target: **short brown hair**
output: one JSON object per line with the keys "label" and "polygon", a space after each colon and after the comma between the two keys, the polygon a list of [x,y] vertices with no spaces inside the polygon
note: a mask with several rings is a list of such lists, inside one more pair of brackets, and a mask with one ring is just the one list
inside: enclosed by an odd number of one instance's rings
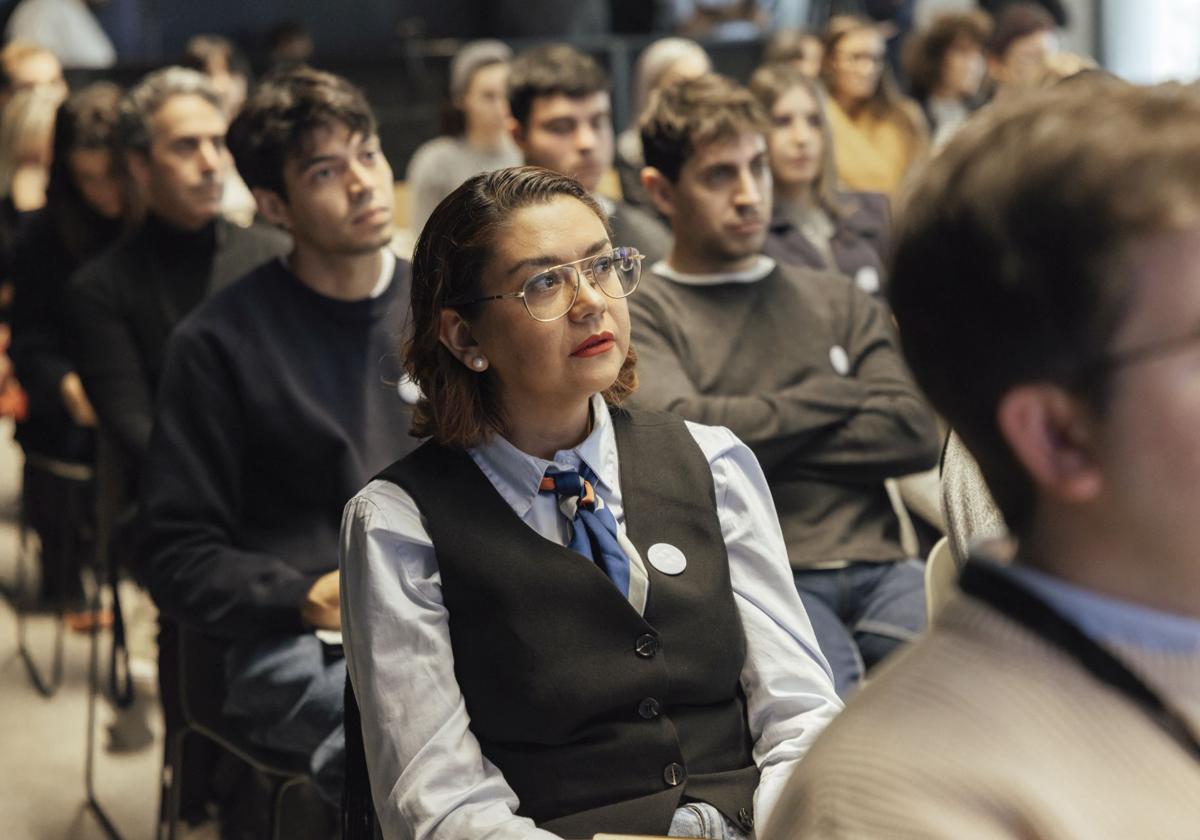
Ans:
{"label": "short brown hair", "polygon": [[610,90],[610,82],[608,76],[591,56],[568,44],[547,44],[527,50],[516,57],[509,66],[508,91],[511,115],[520,125],[526,126],[534,100],[540,97],[560,94],[575,99]]}
{"label": "short brown hair", "polygon": [[927,99],[937,87],[942,76],[945,56],[958,40],[965,39],[973,43],[983,52],[987,45],[991,34],[991,18],[983,11],[974,11],[963,13],[948,13],[938,16],[928,28],[909,40],[904,52],[904,62],[912,95],[919,100]]}
{"label": "short brown hair", "polygon": [[229,130],[228,143],[239,173],[250,188],[261,187],[286,198],[283,170],[288,159],[303,155],[315,129],[341,123],[354,133],[370,136],[376,133],[375,117],[362,92],[343,77],[304,66],[297,66],[277,73],[264,80],[248,99]]}
{"label": "short brown hair", "polygon": [[1039,4],[1031,2],[1015,2],[1005,6],[997,15],[991,38],[987,46],[987,53],[998,58],[1002,58],[1015,41],[1040,32],[1056,31],[1055,19]]}
{"label": "short brown hair", "polygon": [[[467,318],[480,304],[462,305],[453,302],[477,298],[481,293],[480,283],[493,253],[493,245],[514,213],[524,207],[546,203],[561,195],[579,200],[597,215],[608,231],[607,216],[592,196],[575,180],[539,167],[526,166],[497,170],[472,177],[441,202],[429,218],[416,243],[412,266],[411,317],[403,352],[405,371],[424,394],[413,412],[412,435],[431,438],[446,446],[465,449],[482,443],[494,434],[506,434],[507,423],[496,395],[491,374],[468,371],[440,341],[441,311],[451,307]],[[618,404],[636,388],[636,355],[631,347],[615,382],[602,394],[607,403]]]}
{"label": "short brown hair", "polygon": [[1006,392],[1023,383],[1052,381],[1103,411],[1109,394],[1111,342],[1134,292],[1130,275],[1115,267],[1128,243],[1141,236],[1192,226],[1200,222],[1200,93],[1177,84],[1140,88],[1096,74],[1000,104],[966,125],[924,171],[901,214],[888,294],[899,325],[904,352],[920,386],[973,453],[1006,520],[1017,533],[1030,524],[1035,502],[1032,482],[1005,442],[996,422],[997,407]]}
{"label": "short brown hair", "polygon": [[658,170],[669,180],[675,183],[684,164],[699,146],[733,137],[745,131],[759,132],[765,135],[769,127],[769,121],[757,99],[747,89],[728,78],[717,74],[708,74],[698,78],[679,82],[653,94],[640,126],[645,164]]}

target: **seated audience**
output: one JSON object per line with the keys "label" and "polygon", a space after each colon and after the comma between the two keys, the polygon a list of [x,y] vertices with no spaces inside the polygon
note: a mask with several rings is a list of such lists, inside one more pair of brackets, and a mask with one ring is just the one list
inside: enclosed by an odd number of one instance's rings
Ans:
{"label": "seated audience", "polygon": [[102,425],[110,432],[132,477],[137,475],[149,439],[153,420],[153,400],[162,367],[166,342],[175,325],[202,300],[258,265],[283,252],[287,238],[262,228],[242,229],[219,216],[228,158],[225,148],[226,121],[220,97],[201,73],[175,66],[149,74],[124,96],[116,135],[121,157],[144,217],[129,236],[84,265],[77,271],[69,299],[77,369]]}
{"label": "seated audience", "polygon": [[911,94],[921,106],[931,131],[933,149],[940,148],[954,133],[967,117],[983,103],[981,86],[986,74],[985,50],[990,38],[991,20],[978,11],[966,13],[948,13],[935,18],[928,28],[915,34],[905,46],[905,63]]}
{"label": "seated audience", "polygon": [[520,164],[522,156],[512,140],[509,123],[510,117],[506,89],[511,49],[500,41],[485,40],[469,43],[457,52],[450,66],[450,101],[442,136],[426,142],[416,150],[408,165],[407,186],[410,203],[408,225],[414,232],[419,232],[438,203],[468,178],[478,173]]}
{"label": "seated audience", "polygon": [[827,30],[822,78],[829,93],[828,113],[839,177],[842,184],[851,189],[878,192],[893,198],[909,170],[924,157],[928,143],[928,131],[918,105],[901,94],[887,66],[885,39],[877,24],[864,19],[843,16],[832,19]]}
{"label": "seated audience", "polygon": [[642,385],[634,405],[674,412],[691,421],[728,427],[753,449],[765,472],[783,530],[794,580],[843,696],[853,690],[865,671],[924,629],[923,564],[907,557],[884,480],[933,467],[939,452],[936,422],[910,379],[893,341],[891,317],[884,307],[838,275],[780,265],[762,252],[772,205],[766,116],[750,92],[722,77],[709,76],[663,90],[641,125],[648,166],[643,180],[657,207],[670,219],[675,238],[668,258],[653,267],[654,277],[630,303]]}
{"label": "seated audience", "polygon": [[411,413],[396,386],[394,331],[408,305],[409,267],[386,250],[392,233],[393,174],[381,151],[374,118],[361,93],[336,76],[301,68],[263,82],[230,129],[230,147],[267,220],[290,231],[295,246],[287,257],[268,262],[217,294],[182,323],[170,343],[161,383],[158,417],[143,476],[142,505],[145,528],[141,573],[163,615],[227,642],[225,712],[248,739],[268,749],[309,760],[316,787],[330,803],[340,802],[343,767],[342,701],[346,674],[342,659],[328,657],[313,630],[336,630],[340,627],[337,537],[342,507],[373,474],[416,444],[398,431],[408,427]]}
{"label": "seated audience", "polygon": [[12,274],[15,285],[11,354],[16,372],[28,395],[28,415],[16,427],[16,438],[25,453],[24,491],[26,513],[41,542],[44,597],[62,598],[73,607],[80,608],[83,594],[79,574],[91,545],[74,528],[91,520],[90,497],[76,481],[66,486],[38,464],[43,458],[81,464],[92,463],[96,415],[71,358],[66,300],[70,278],[79,265],[115,241],[120,232],[125,200],[114,162],[113,139],[121,91],[115,85],[97,82],[70,96],[56,114],[46,205],[29,224],[15,250]]}
{"label": "seated audience", "polygon": [[1010,566],[998,549],[978,551],[961,575],[961,592],[942,609],[930,633],[860,694],[805,758],[764,838],[1112,838],[1189,836],[1200,821],[1200,571],[1195,552],[1200,542],[1197,380],[1200,240],[1200,97],[1183,86],[1137,87],[1101,82],[1033,93],[967,124],[923,175],[902,217],[890,293],[907,357],[920,384],[969,448],[1019,543]]}
{"label": "seated audience", "polygon": [[578,180],[608,214],[616,242],[636,248],[650,260],[665,255],[670,235],[658,217],[625,201],[617,202],[596,193],[601,180],[613,166],[614,146],[609,79],[592,58],[573,47],[561,43],[532,48],[515,59],[509,76],[509,100],[514,123],[513,134],[527,164],[541,166]]}
{"label": "seated audience", "polygon": [[647,46],[638,57],[634,70],[633,113],[635,117],[631,125],[617,136],[615,162],[624,202],[653,209],[640,183],[640,174],[644,164],[639,130],[636,117],[644,111],[654,91],[683,79],[694,78],[711,71],[711,62],[703,47],[688,39],[674,37],[660,39]]}
{"label": "seated audience", "polygon": [[619,407],[637,381],[626,300],[638,287],[642,256],[612,239],[602,208],[576,181],[542,169],[521,167],[477,176],[456,190],[433,214],[416,247],[407,370],[422,392],[411,431],[433,439],[372,481],[347,507],[342,531],[343,621],[348,667],[359,703],[375,804],[387,838],[576,838],[606,832],[743,840],[772,812],[778,787],[840,705],[801,604],[790,585],[785,550],[765,479],[750,449],[727,430]]}
{"label": "seated audience", "polygon": [[999,101],[1028,92],[1039,87],[1043,70],[1048,58],[1058,52],[1058,36],[1054,20],[1046,10],[1037,4],[1028,2],[1016,2],[1004,7],[997,15],[991,38],[987,47],[987,63],[988,75],[993,88],[993,99]]}
{"label": "seated audience", "polygon": [[784,28],[773,33],[766,45],[763,58],[765,64],[787,64],[806,77],[815,80],[819,79],[824,55],[824,45],[822,39],[816,34],[806,29],[796,28]]}
{"label": "seated audience", "polygon": [[767,140],[774,199],[765,253],[781,262],[821,270],[832,270],[847,276],[869,295],[882,292],[889,222],[888,200],[876,193],[846,193],[838,188],[833,147],[822,95],[816,83],[787,65],[767,65],[755,72],[749,87],[770,119]]}

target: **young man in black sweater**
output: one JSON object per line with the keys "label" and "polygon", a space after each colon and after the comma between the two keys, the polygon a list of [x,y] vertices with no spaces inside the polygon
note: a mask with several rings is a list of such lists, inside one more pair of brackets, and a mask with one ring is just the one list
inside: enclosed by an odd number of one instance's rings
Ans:
{"label": "young man in black sweater", "polygon": [[665,89],[641,125],[647,167],[641,175],[650,197],[673,224],[673,249],[629,300],[641,385],[633,401],[646,407],[672,411],[699,423],[726,426],[753,448],[770,483],[800,595],[842,695],[849,692],[867,669],[924,628],[923,566],[905,555],[884,480],[932,467],[940,451],[936,424],[898,354],[887,310],[838,275],[780,266],[761,254],[771,213],[772,193],[765,134],[766,116],[748,91],[720,76],[707,76]]}
{"label": "young man in black sweater", "polygon": [[287,237],[263,226],[242,229],[220,217],[220,203],[229,162],[225,145],[226,123],[219,96],[202,73],[179,67],[170,67],[147,75],[122,99],[116,131],[117,144],[145,217],[135,232],[85,264],[76,272],[68,298],[77,369],[101,424],[117,444],[130,477],[138,474],[154,421],[153,406],[167,340],[178,322],[213,292],[287,249]]}
{"label": "young man in black sweater", "polygon": [[348,81],[303,67],[262,83],[231,128],[229,146],[266,219],[292,233],[295,248],[287,257],[269,262],[215,296],[181,325],[168,348],[157,421],[143,478],[143,577],[163,614],[227,643],[225,712],[245,736],[267,748],[308,759],[317,787],[333,804],[340,798],[343,763],[342,704],[344,661],[326,655],[314,631],[340,629],[337,540],[343,506],[378,470],[407,453],[417,442],[408,435],[413,390],[401,378],[397,340],[409,302],[409,266],[391,253],[393,182],[368,103]]}

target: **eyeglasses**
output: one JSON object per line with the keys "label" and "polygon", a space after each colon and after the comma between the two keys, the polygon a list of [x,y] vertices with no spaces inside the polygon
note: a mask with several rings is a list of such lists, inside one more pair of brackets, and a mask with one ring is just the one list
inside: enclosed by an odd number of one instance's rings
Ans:
{"label": "eyeglasses", "polygon": [[531,317],[540,322],[551,322],[566,315],[576,302],[584,274],[607,298],[618,299],[626,297],[635,290],[640,280],[641,264],[645,257],[631,247],[620,247],[605,253],[549,268],[528,279],[523,285],[521,291],[451,302],[449,306],[461,306],[502,299],[521,299]]}
{"label": "eyeglasses", "polygon": [[1141,346],[1102,356],[1088,367],[1092,371],[1102,371],[1109,372],[1117,369],[1157,358],[1183,350],[1194,344],[1200,343],[1200,327],[1183,334],[1150,342]]}

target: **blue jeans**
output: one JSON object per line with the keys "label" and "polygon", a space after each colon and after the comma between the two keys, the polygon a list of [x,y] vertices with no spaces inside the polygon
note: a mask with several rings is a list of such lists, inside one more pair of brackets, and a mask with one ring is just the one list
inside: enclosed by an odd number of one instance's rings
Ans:
{"label": "blue jeans", "polygon": [[325,800],[337,807],[341,802],[345,759],[343,720],[346,671],[344,658],[327,657],[323,645],[315,635],[306,635],[235,642],[226,653],[225,668],[227,684],[223,712],[252,743],[274,752],[308,761],[310,773],[318,791]]}
{"label": "blue jeans", "polygon": [[795,584],[810,619],[819,644],[833,671],[837,693],[844,699],[853,693],[867,671],[905,643],[914,639],[923,631],[926,621],[923,562],[913,559],[894,562],[874,563],[855,563],[843,568],[794,571]]}
{"label": "blue jeans", "polygon": [[675,812],[667,836],[686,838],[704,838],[704,840],[747,840],[747,835],[713,806],[702,802],[683,804]]}

